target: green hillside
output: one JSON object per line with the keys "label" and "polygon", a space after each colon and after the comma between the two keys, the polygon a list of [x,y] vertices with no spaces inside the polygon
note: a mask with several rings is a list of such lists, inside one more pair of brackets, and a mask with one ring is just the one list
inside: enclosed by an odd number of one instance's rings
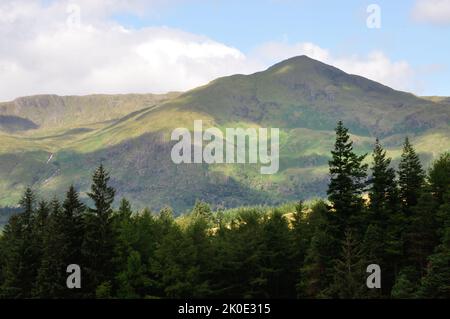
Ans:
{"label": "green hillside", "polygon": [[[392,89],[359,76],[350,75],[329,65],[301,56],[284,61],[262,72],[250,75],[236,75],[215,80],[207,85],[182,94],[156,95],[137,95],[69,97],[45,96],[22,98],[0,105],[0,206],[14,206],[25,186],[29,184],[49,196],[72,183],[84,193],[91,173],[101,161],[112,173],[112,184],[118,191],[118,197],[125,196],[141,207],[148,206],[156,209],[166,205],[174,207],[177,213],[182,213],[199,199],[227,207],[255,204],[276,204],[286,201],[323,196],[327,186],[327,167],[329,152],[334,141],[334,126],[341,119],[354,135],[355,147],[358,152],[369,152],[376,136],[380,137],[394,160],[400,156],[400,148],[406,134],[410,136],[424,162],[428,163],[439,154],[450,148],[450,105],[438,99],[426,99]],[[280,127],[280,171],[274,175],[260,175],[259,165],[205,164],[174,165],[170,158],[171,147],[170,134],[175,127],[186,127],[192,129],[193,121],[202,119],[205,127]]]}

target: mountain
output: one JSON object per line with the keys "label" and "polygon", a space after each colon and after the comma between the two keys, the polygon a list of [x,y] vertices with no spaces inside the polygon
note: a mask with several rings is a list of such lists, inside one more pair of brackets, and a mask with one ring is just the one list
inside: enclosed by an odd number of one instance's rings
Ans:
{"label": "mountain", "polygon": [[[439,99],[421,98],[409,93],[397,91],[378,83],[340,70],[304,56],[300,56],[279,63],[262,72],[249,75],[235,75],[217,79],[206,85],[187,92],[164,95],[99,95],[80,97],[39,96],[23,98],[0,105],[0,206],[15,206],[26,184],[39,189],[42,195],[49,195],[74,183],[84,197],[89,185],[91,172],[101,161],[111,172],[113,185],[118,191],[118,197],[126,196],[140,207],[149,206],[154,210],[170,204],[179,213],[192,206],[197,198],[214,204],[228,207],[256,204],[271,204],[325,195],[327,183],[327,164],[334,141],[334,128],[338,120],[343,120],[353,135],[356,150],[361,153],[370,153],[375,137],[380,137],[396,164],[401,152],[401,145],[406,134],[410,137],[424,161],[428,163],[443,151],[450,149],[450,105]],[[169,156],[174,142],[169,139],[174,128],[183,127],[192,129],[194,120],[202,119],[205,127],[231,128],[240,127],[280,128],[280,171],[273,175],[261,175],[257,164],[234,165],[230,164],[187,164],[175,165]]]}
{"label": "mountain", "polygon": [[171,93],[158,95],[154,94],[101,95],[79,96],[67,96],[63,97],[55,95],[43,95],[18,98],[11,102],[0,103],[0,125],[7,121],[2,118],[9,116],[23,121],[27,121],[33,124],[22,125],[22,129],[16,130],[26,130],[39,128],[50,129],[63,129],[113,120],[124,116],[132,112],[160,103],[165,100],[176,97],[179,93]]}
{"label": "mountain", "polygon": [[425,96],[421,98],[423,98],[434,102],[443,104],[450,105],[450,97],[432,96]]}

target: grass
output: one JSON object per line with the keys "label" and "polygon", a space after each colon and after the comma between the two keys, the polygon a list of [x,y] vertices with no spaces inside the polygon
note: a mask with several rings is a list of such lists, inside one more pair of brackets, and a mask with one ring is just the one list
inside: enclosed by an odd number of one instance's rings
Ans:
{"label": "grass", "polygon": [[[157,209],[167,204],[173,206],[179,214],[191,207],[197,198],[228,207],[256,204],[275,205],[282,202],[323,196],[327,183],[327,164],[334,141],[334,126],[339,118],[350,128],[355,149],[359,154],[370,153],[376,136],[380,136],[395,164],[400,157],[404,136],[408,134],[426,165],[440,154],[450,148],[450,108],[437,98],[425,100],[406,93],[396,91],[359,77],[351,76],[331,67],[302,58],[288,61],[275,66],[267,71],[248,76],[239,75],[218,79],[207,85],[182,94],[156,95],[100,95],[81,97],[38,96],[0,104],[0,113],[26,118],[40,125],[37,130],[8,133],[0,132],[0,206],[16,205],[24,186],[30,185],[42,191],[40,195],[50,197],[74,183],[84,198],[90,182],[90,174],[101,161],[112,171],[112,185],[118,189],[118,197],[127,196],[140,208],[147,206]],[[280,127],[280,170],[278,174],[262,176],[259,172],[260,165],[174,165],[170,159],[170,133],[174,128],[185,127],[192,130],[193,121],[203,119],[204,128],[216,126],[224,132],[227,127]],[[48,162],[51,153],[54,157]]]}

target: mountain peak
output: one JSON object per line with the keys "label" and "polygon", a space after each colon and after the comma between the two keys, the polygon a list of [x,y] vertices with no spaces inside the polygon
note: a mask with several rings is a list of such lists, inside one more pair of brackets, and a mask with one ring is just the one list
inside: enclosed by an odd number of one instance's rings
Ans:
{"label": "mountain peak", "polygon": [[318,60],[313,59],[306,55],[302,55],[298,56],[295,56],[282,61],[274,65],[270,68],[268,69],[274,69],[287,66],[313,66],[318,67],[331,68],[336,69],[336,68],[330,65],[324,63]]}
{"label": "mountain peak", "polygon": [[310,75],[314,74],[318,76],[322,76],[328,78],[334,78],[342,76],[349,75],[341,70],[335,67],[322,62],[311,58],[305,55],[300,55],[285,60],[270,67],[267,71],[272,74],[282,75],[285,74],[297,74]]}

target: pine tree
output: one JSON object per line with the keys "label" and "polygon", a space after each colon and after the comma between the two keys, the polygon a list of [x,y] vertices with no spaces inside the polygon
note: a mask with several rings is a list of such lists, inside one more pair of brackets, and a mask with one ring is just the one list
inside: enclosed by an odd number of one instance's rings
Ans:
{"label": "pine tree", "polygon": [[4,262],[4,282],[2,290],[3,295],[10,298],[30,298],[32,294],[33,285],[35,281],[40,260],[40,248],[37,244],[38,238],[33,237],[37,227],[32,227],[36,218],[35,205],[35,196],[31,188],[27,188],[24,193],[20,201],[20,205],[22,212],[18,215],[12,217],[9,222],[4,231],[4,239],[6,255],[6,259]]}
{"label": "pine tree", "polygon": [[83,237],[83,215],[85,208],[83,204],[79,201],[78,194],[72,185],[67,192],[62,206],[56,198],[51,202],[51,212],[47,226],[45,230],[43,257],[40,265],[35,292],[36,297],[49,298],[76,298],[81,296],[77,290],[71,290],[66,287],[67,267],[72,264],[80,265],[82,261],[81,248]]}
{"label": "pine tree", "polygon": [[128,258],[133,250],[133,246],[136,245],[137,238],[140,234],[136,234],[135,219],[130,218],[132,214],[131,205],[127,199],[123,198],[120,203],[119,209],[114,217],[114,228],[117,235],[115,250],[115,263],[119,265],[119,269],[125,269],[127,266]]}
{"label": "pine tree", "polygon": [[444,234],[446,229],[450,227],[450,186],[449,189],[443,195],[443,202],[440,206],[437,212],[436,217],[437,224],[441,226],[438,229],[438,235],[442,237]]}
{"label": "pine tree", "polygon": [[402,269],[397,277],[394,285],[391,292],[391,296],[396,299],[411,299],[417,297],[417,289],[418,289],[416,281],[418,275],[416,271],[413,267],[406,267]]}
{"label": "pine tree", "polygon": [[66,242],[66,250],[64,254],[65,263],[70,264],[80,264],[82,259],[81,250],[84,229],[83,218],[86,208],[84,204],[79,199],[79,195],[72,184],[66,194],[66,197],[62,206],[62,217],[64,220],[61,226],[65,242]]}
{"label": "pine tree", "polygon": [[337,220],[340,234],[342,236],[346,228],[357,228],[361,227],[362,220],[363,202],[362,196],[365,186],[365,182],[367,165],[362,163],[366,155],[359,156],[354,153],[353,148],[353,144],[348,133],[348,129],[344,127],[342,122],[339,120],[336,130],[336,140],[334,148],[332,151],[332,159],[329,163],[330,177],[330,181],[327,193],[329,199],[333,206]]}
{"label": "pine tree", "polygon": [[347,231],[343,242],[341,258],[336,261],[334,272],[334,280],[331,289],[331,293],[336,296],[343,299],[358,299],[363,297],[366,292],[365,283],[365,269],[363,261],[363,255],[361,250],[352,235],[351,231]]}
{"label": "pine tree", "polygon": [[333,280],[334,268],[334,257],[336,254],[335,250],[338,245],[338,240],[332,236],[329,230],[329,225],[320,225],[315,231],[314,235],[311,240],[300,274],[300,280],[296,286],[298,298],[329,298],[329,288]]}
{"label": "pine tree", "polygon": [[4,259],[2,260],[3,268],[3,283],[0,292],[0,298],[25,298],[30,295],[24,289],[25,284],[23,283],[21,275],[24,271],[23,259],[24,253],[24,247],[23,230],[20,215],[12,215],[3,230],[2,242]]}
{"label": "pine tree", "polygon": [[450,153],[445,153],[436,161],[433,164],[429,172],[429,178],[430,190],[435,202],[438,207],[436,215],[436,222],[439,226],[437,230],[439,237],[443,236],[447,228],[450,228]]}
{"label": "pine tree", "polygon": [[303,265],[307,250],[310,244],[311,239],[313,235],[313,225],[309,224],[309,219],[306,214],[304,205],[302,201],[301,201],[296,204],[292,222],[292,250],[293,256],[292,256],[294,265],[297,265],[298,269],[295,270],[298,277],[300,276],[300,270]]}
{"label": "pine tree", "polygon": [[183,232],[178,225],[174,225],[163,239],[155,254],[155,258],[152,261],[151,270],[156,279],[155,283],[159,286],[164,295],[160,297],[175,298],[193,298],[198,297],[196,290],[198,282],[199,270],[195,262],[195,248],[189,238]]}
{"label": "pine tree", "polygon": [[420,160],[408,138],[405,138],[404,145],[398,172],[399,176],[399,185],[400,197],[404,211],[408,215],[412,214],[411,208],[416,205],[423,188],[425,179],[425,173],[422,167]]}
{"label": "pine tree", "polygon": [[369,197],[370,201],[369,208],[369,221],[371,224],[375,224],[383,230],[386,229],[388,221],[389,215],[395,212],[397,208],[398,198],[397,186],[395,179],[395,170],[390,167],[391,159],[386,156],[386,152],[382,147],[379,140],[377,138],[373,153],[373,166],[371,167],[372,175],[368,182],[370,186],[369,191]]}
{"label": "pine tree", "polygon": [[147,289],[150,284],[150,280],[146,274],[146,266],[142,263],[140,254],[136,251],[132,251],[127,261],[127,268],[123,271],[118,274],[118,280],[119,284],[118,293],[118,297],[124,299],[133,299],[140,298],[144,297]]}
{"label": "pine tree", "polygon": [[416,206],[412,208],[412,215],[409,219],[409,223],[406,236],[406,247],[407,259],[410,265],[416,267],[422,275],[425,271],[428,256],[433,252],[434,248],[438,245],[439,241],[438,229],[439,227],[436,220],[436,213],[438,209],[438,206],[433,197],[429,192],[423,192]]}
{"label": "pine tree", "polygon": [[47,226],[44,231],[44,238],[42,258],[39,266],[37,278],[33,293],[35,297],[44,298],[63,298],[68,296],[69,290],[66,286],[66,269],[68,265],[65,260],[67,245],[63,231],[65,221],[63,217],[62,209],[59,202],[55,197],[50,204],[50,214],[48,219]]}
{"label": "pine tree", "polygon": [[444,237],[442,244],[437,249],[435,253],[429,257],[426,274],[422,280],[418,295],[425,298],[450,298],[450,228],[447,228]]}
{"label": "pine tree", "polygon": [[131,217],[133,212],[131,206],[130,202],[125,198],[122,198],[120,202],[119,208],[117,214],[118,220],[120,221],[129,220]]}
{"label": "pine tree", "polygon": [[275,210],[265,221],[262,232],[261,262],[262,264],[260,275],[260,281],[265,298],[291,298],[295,297],[295,292],[293,282],[295,282],[296,269],[293,267],[294,263],[294,252],[292,251],[291,240],[292,239],[287,221],[280,211]]}
{"label": "pine tree", "polygon": [[115,241],[115,234],[113,224],[113,213],[112,204],[114,200],[115,190],[108,185],[110,177],[101,164],[93,175],[93,182],[91,186],[91,191],[88,195],[94,203],[94,208],[90,208],[84,219],[85,227],[84,234],[85,234],[82,246],[83,264],[82,268],[86,274],[85,287],[84,289],[88,296],[92,296],[99,285],[102,285],[102,289],[112,284],[111,281],[113,277],[114,269],[114,262],[113,264]]}
{"label": "pine tree", "polygon": [[380,265],[383,270],[382,283],[382,290],[384,294],[389,294],[395,279],[395,275],[397,272],[403,256],[403,236],[405,220],[404,216],[399,204],[397,184],[395,178],[395,170],[390,167],[391,159],[386,156],[386,152],[382,147],[379,140],[377,138],[372,157],[373,155],[372,175],[368,182],[369,186],[369,200],[368,218],[367,222],[370,226],[366,229],[364,244],[364,251],[369,263],[374,263]]}
{"label": "pine tree", "polygon": [[33,191],[30,187],[27,187],[24,193],[24,194],[19,202],[19,204],[22,210],[21,217],[24,229],[24,231],[30,231],[31,229],[32,219],[35,207],[36,200],[35,195]]}
{"label": "pine tree", "polygon": [[450,153],[448,152],[441,155],[439,159],[434,162],[429,172],[429,180],[431,191],[436,200],[437,204],[441,205],[447,202],[444,197],[447,192],[449,192],[450,186]]}
{"label": "pine tree", "polygon": [[261,297],[264,295],[262,290],[264,282],[261,281],[261,252],[263,245],[263,232],[262,213],[260,209],[256,208],[244,209],[238,211],[237,216],[225,226],[218,229],[214,239],[214,247],[216,254],[212,263],[212,273],[210,281],[212,288],[214,297],[223,298],[250,298]]}
{"label": "pine tree", "polygon": [[202,201],[196,201],[195,205],[192,211],[192,215],[195,217],[203,217],[208,221],[212,221],[212,212],[210,206],[206,203]]}
{"label": "pine tree", "polygon": [[376,264],[380,265],[383,269],[387,269],[384,267],[384,260],[383,260],[385,249],[384,236],[384,232],[378,225],[372,224],[368,226],[365,234],[362,246],[362,250],[367,264]]}

